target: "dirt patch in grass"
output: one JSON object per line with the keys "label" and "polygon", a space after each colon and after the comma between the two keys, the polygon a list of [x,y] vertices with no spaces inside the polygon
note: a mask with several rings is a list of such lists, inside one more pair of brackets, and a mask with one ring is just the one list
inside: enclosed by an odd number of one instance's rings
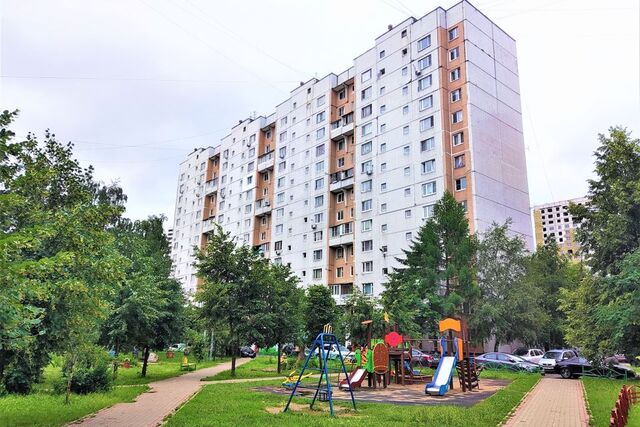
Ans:
{"label": "dirt patch in grass", "polygon": [[[313,410],[308,405],[295,403],[291,402],[289,406],[289,411],[303,413],[311,414],[328,413],[330,412],[328,405],[323,405],[315,406]],[[355,412],[349,408],[338,406],[334,406],[334,414],[342,416],[354,416]],[[274,415],[282,413],[284,411],[285,405],[282,406],[268,407],[264,409],[267,412]]]}

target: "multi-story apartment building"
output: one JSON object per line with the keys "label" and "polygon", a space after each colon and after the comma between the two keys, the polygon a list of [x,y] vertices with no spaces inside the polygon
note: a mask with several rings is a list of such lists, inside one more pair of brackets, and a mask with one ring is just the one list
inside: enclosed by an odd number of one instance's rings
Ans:
{"label": "multi-story apartment building", "polygon": [[555,202],[534,206],[532,212],[534,223],[534,232],[536,245],[545,245],[552,241],[556,242],[559,248],[560,252],[571,257],[576,258],[580,256],[580,242],[577,240],[576,233],[579,223],[575,222],[568,210],[569,204],[583,205],[587,202],[587,198],[582,197],[573,199]]}
{"label": "multi-story apartment building", "polygon": [[270,115],[240,121],[216,148],[196,149],[181,166],[174,225],[174,254],[177,275],[192,292],[196,283],[189,255],[190,246],[203,241],[215,221],[243,242],[260,248],[273,262],[289,263],[304,285],[320,283],[330,286],[338,301],[356,288],[367,294],[379,295],[383,282],[426,218],[432,215],[434,205],[447,189],[466,207],[472,232],[481,232],[493,222],[513,218],[512,231],[532,246],[531,226],[515,41],[468,2],[464,1],[446,10],[439,8],[418,19],[410,18],[376,38],[374,47],[355,58],[353,66],[346,71],[301,83]]}

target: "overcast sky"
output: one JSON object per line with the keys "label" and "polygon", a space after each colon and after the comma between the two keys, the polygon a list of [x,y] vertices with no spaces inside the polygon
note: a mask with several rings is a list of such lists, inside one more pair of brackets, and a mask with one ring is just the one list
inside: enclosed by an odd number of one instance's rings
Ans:
{"label": "overcast sky", "polygon": [[[215,145],[236,121],[252,114],[269,114],[299,82],[350,68],[353,58],[372,47],[376,37],[409,16],[420,17],[439,6],[447,8],[457,1],[382,0],[342,1],[265,0],[247,1],[161,0],[0,0],[0,109],[21,109],[21,114],[13,129],[20,135],[52,129],[60,139],[74,141],[78,159],[95,166],[97,179],[108,181],[118,180],[128,195],[127,215],[137,219],[162,212],[172,219],[178,164],[195,147]],[[593,167],[592,153],[597,144],[597,134],[616,124],[624,125],[640,138],[640,0],[477,0],[472,3],[517,40],[531,204],[584,196]]]}

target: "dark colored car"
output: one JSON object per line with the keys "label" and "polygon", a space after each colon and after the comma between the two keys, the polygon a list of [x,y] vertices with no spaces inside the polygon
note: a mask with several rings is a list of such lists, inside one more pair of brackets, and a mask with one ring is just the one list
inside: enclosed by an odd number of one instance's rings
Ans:
{"label": "dark colored car", "polygon": [[557,362],[555,366],[555,372],[561,375],[561,377],[566,379],[579,377],[583,375],[592,376],[596,376],[620,379],[636,378],[635,372],[629,368],[615,364],[604,364],[600,366],[594,366],[586,359],[582,357],[574,357],[569,359]]}
{"label": "dark colored car", "polygon": [[539,362],[539,364],[543,370],[543,373],[552,373],[556,372],[555,366],[559,362],[564,360],[568,360],[575,357],[578,357],[579,355],[576,350],[568,349],[553,349],[546,352],[542,357]]}
{"label": "dark colored car", "polygon": [[411,358],[413,365],[418,364],[421,366],[433,368],[438,366],[439,361],[439,356],[435,356],[432,354],[425,353],[417,349],[411,349]]}
{"label": "dark colored car", "polygon": [[244,346],[240,348],[240,356],[244,358],[246,357],[250,358],[254,358],[256,357],[256,353],[255,352],[251,347],[247,346]]}
{"label": "dark colored car", "polygon": [[507,353],[497,352],[489,352],[476,357],[475,358],[476,364],[485,368],[502,369],[509,369],[515,371],[539,372],[540,368],[537,364],[529,362],[519,357]]}

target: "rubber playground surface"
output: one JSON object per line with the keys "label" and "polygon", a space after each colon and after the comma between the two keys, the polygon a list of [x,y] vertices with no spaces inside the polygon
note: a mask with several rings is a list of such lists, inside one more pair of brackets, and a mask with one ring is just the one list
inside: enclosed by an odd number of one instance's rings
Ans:
{"label": "rubber playground surface", "polygon": [[[441,405],[470,407],[489,397],[509,384],[510,380],[482,379],[480,383],[480,389],[469,392],[463,393],[457,381],[455,381],[453,390],[449,390],[444,396],[427,396],[424,391],[425,383],[418,383],[404,386],[391,383],[387,388],[375,388],[363,387],[354,389],[354,395],[357,402],[383,403],[401,405],[423,405],[428,406]],[[288,396],[292,391],[279,386],[266,386],[253,388],[255,391],[279,394]],[[349,401],[351,396],[346,391],[332,389],[334,400]],[[306,397],[312,397],[314,391],[304,390],[295,394]]]}

